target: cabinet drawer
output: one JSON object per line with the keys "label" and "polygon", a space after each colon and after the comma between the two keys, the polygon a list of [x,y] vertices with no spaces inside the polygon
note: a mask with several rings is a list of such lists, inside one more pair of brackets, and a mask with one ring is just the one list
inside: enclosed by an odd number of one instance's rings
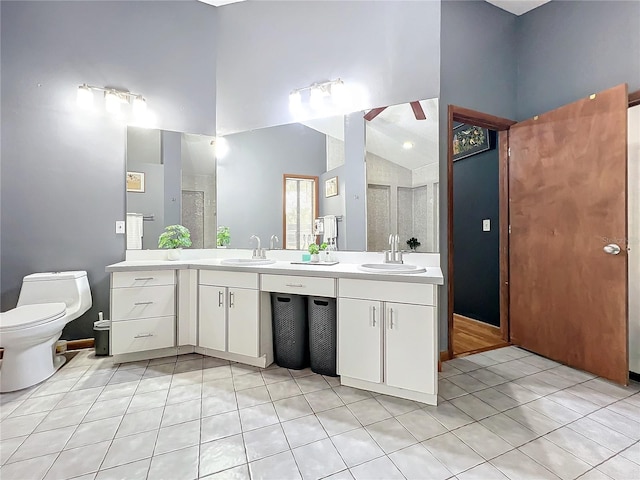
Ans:
{"label": "cabinet drawer", "polygon": [[161,285],[171,285],[175,284],[175,270],[155,270],[153,271],[117,272],[112,273],[112,288],[131,287],[137,287]]}
{"label": "cabinet drawer", "polygon": [[175,316],[175,286],[171,285],[164,286],[117,288],[111,291],[112,298],[111,313],[112,321],[116,322],[124,320],[168,316]]}
{"label": "cabinet drawer", "polygon": [[436,305],[436,289],[434,285],[428,284],[368,280],[346,279],[340,279],[338,284],[339,288],[339,296],[343,297],[361,299],[367,299],[425,305]]}
{"label": "cabinet drawer", "polygon": [[261,286],[262,291],[307,295],[311,295],[325,297],[336,297],[336,292],[335,279],[331,278],[279,275],[262,275]]}
{"label": "cabinet drawer", "polygon": [[113,323],[111,333],[111,347],[113,355],[171,347],[175,346],[175,316],[168,317],[152,318]]}
{"label": "cabinet drawer", "polygon": [[259,286],[258,277],[258,273],[242,272],[219,271],[213,270],[199,270],[199,284],[204,285],[222,286],[244,288],[257,290]]}

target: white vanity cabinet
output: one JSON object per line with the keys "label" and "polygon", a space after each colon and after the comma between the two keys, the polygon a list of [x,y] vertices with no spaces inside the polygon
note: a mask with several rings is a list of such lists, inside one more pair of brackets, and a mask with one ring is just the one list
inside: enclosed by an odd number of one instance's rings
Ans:
{"label": "white vanity cabinet", "polygon": [[338,367],[342,384],[408,398],[429,403],[435,403],[437,391],[436,291],[433,285],[426,284],[346,279],[339,279],[338,299]]}
{"label": "white vanity cabinet", "polygon": [[258,274],[254,273],[211,271],[201,270],[199,282],[198,323],[198,346],[218,351],[250,357],[258,357],[260,353],[260,298]]}
{"label": "white vanity cabinet", "polygon": [[111,280],[111,354],[116,355],[166,348],[175,346],[176,338],[176,286],[174,270],[162,270],[160,271],[143,271],[113,272]]}

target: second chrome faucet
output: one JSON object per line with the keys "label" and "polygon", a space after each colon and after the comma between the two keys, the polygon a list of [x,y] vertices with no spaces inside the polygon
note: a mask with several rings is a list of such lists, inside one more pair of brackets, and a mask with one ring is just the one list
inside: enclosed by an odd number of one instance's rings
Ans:
{"label": "second chrome faucet", "polygon": [[403,264],[402,251],[399,250],[399,246],[400,238],[398,234],[389,234],[389,242],[390,250],[385,252],[385,257],[384,262],[388,263]]}

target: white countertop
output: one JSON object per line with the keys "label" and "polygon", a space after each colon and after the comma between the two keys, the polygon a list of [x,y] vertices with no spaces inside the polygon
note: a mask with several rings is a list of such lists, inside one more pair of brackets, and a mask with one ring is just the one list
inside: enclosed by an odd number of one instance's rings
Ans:
{"label": "white countertop", "polygon": [[169,269],[173,270],[194,269],[229,271],[241,271],[264,274],[294,275],[333,278],[349,278],[432,284],[442,285],[444,283],[441,268],[433,266],[426,266],[426,271],[422,273],[408,274],[398,274],[385,272],[381,273],[372,273],[359,270],[359,264],[353,263],[340,263],[333,265],[315,264],[293,264],[289,261],[277,261],[273,264],[263,265],[244,265],[240,266],[221,264],[222,259],[186,259],[175,261],[151,259],[147,260],[128,260],[106,266],[106,272],[143,271]]}

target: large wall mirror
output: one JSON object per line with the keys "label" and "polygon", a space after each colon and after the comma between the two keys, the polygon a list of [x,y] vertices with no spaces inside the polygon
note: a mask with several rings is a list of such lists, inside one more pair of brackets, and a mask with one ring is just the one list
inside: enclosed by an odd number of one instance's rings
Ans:
{"label": "large wall mirror", "polygon": [[169,131],[127,127],[127,162],[126,225],[127,249],[157,249],[158,238],[166,225],[181,224],[190,229],[193,248],[216,248],[216,163],[212,137]]}
{"label": "large wall mirror", "polygon": [[[310,242],[334,242],[338,250],[381,251],[388,249],[389,233],[400,234],[400,249],[409,250],[407,239],[416,238],[420,243],[418,252],[438,252],[438,101],[433,99],[331,117],[231,134],[219,138],[175,132],[129,127],[127,131],[127,249],[156,249],[158,237],[166,225],[183,224],[191,231],[193,248],[216,248],[218,230],[227,228],[229,235],[228,248],[255,248],[254,234],[260,238],[262,247],[305,249]],[[423,112],[424,119],[418,117],[417,111]]]}
{"label": "large wall mirror", "polygon": [[421,252],[439,252],[438,223],[439,219],[438,196],[439,158],[438,135],[438,98],[374,109],[365,114],[366,126],[367,231],[367,251],[380,251],[389,249],[389,235],[398,233],[400,239],[400,249]]}
{"label": "large wall mirror", "polygon": [[[316,218],[323,222],[329,217],[342,220],[340,205],[325,202],[325,185],[322,180],[326,173],[337,169],[344,164],[344,116],[324,118],[303,123],[294,123],[232,134],[223,137],[228,151],[217,159],[218,195],[218,218],[219,226],[228,228],[232,248],[254,248],[256,243],[249,238],[256,234],[262,241],[262,246],[278,248],[303,249],[316,240],[315,234],[319,233]],[[340,233],[331,236],[338,240]]]}

